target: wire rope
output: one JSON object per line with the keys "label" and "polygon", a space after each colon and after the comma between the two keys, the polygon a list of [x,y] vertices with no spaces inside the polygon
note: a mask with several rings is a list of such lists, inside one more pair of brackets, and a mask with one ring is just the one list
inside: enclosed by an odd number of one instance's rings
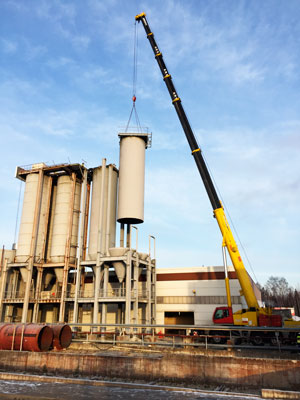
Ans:
{"label": "wire rope", "polygon": [[134,38],[134,42],[133,61],[133,94],[132,92],[133,99],[136,95],[137,77],[137,64],[138,46],[138,37],[137,24],[135,21]]}
{"label": "wire rope", "polygon": [[127,132],[133,115],[134,115],[138,132],[142,132],[142,130],[138,114],[136,108],[135,102],[136,102],[137,77],[137,69],[138,47],[138,35],[137,24],[135,21],[134,35],[134,39],[133,60],[133,67],[132,88],[132,98],[133,104],[125,130],[125,132]]}

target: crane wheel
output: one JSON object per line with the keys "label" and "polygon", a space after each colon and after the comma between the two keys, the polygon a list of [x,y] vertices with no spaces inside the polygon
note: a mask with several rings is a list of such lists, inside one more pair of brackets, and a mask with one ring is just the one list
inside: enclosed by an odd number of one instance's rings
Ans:
{"label": "crane wheel", "polygon": [[256,346],[262,346],[264,345],[264,341],[262,336],[255,334],[257,335],[251,335],[250,340],[251,343]]}
{"label": "crane wheel", "polygon": [[222,336],[225,336],[225,332],[224,332],[216,331],[218,332],[213,332],[210,334],[214,336],[211,337],[211,342],[214,344],[225,344],[227,342],[227,338]]}

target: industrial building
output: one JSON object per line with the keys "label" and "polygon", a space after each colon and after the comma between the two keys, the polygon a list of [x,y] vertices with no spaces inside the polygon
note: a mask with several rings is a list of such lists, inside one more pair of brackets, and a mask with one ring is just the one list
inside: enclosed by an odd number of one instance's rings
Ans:
{"label": "industrial building", "polygon": [[[120,133],[120,159],[119,168],[103,159],[100,166],[88,169],[82,164],[71,164],[49,165],[39,163],[16,168],[16,177],[25,183],[24,198],[17,245],[11,250],[0,250],[0,321],[5,322],[37,322],[100,323],[104,325],[110,323],[141,324],[210,324],[214,309],[220,305],[226,305],[226,298],[223,267],[209,267],[170,269],[156,269],[155,238],[149,234],[149,248],[146,253],[138,251],[138,240],[132,243],[133,229],[137,238],[138,229],[136,225],[144,221],[144,188],[145,150],[151,145],[151,135],[147,133]],[[240,295],[240,285],[233,268],[228,268],[234,309],[244,308],[243,299]]]}
{"label": "industrial building", "polygon": [[[225,275],[223,266],[212,266],[210,267],[176,268],[165,268],[157,269],[157,273],[156,292],[157,296],[156,317],[157,324],[174,325],[213,325],[212,317],[216,307],[223,305],[227,306],[226,290],[224,281]],[[231,299],[234,312],[240,309],[247,308],[244,297],[240,295],[241,289],[239,281],[233,267],[228,267],[228,273],[230,281]],[[252,285],[260,304],[261,302],[261,294],[255,283],[251,280]]]}
{"label": "industrial building", "polygon": [[[89,169],[80,164],[47,165],[43,163],[17,168],[16,177],[25,182],[24,199],[17,246],[12,250],[1,251],[0,321],[17,322],[42,322],[133,323],[155,323],[155,272],[155,257],[150,254],[155,249],[154,236],[149,237],[149,253],[141,253],[131,245],[132,224],[142,223],[144,219],[144,184],[145,150],[150,144],[151,135],[144,133],[120,133],[120,171],[113,164],[107,164],[104,158],[100,166]],[[119,221],[119,243],[116,245],[116,226]]]}

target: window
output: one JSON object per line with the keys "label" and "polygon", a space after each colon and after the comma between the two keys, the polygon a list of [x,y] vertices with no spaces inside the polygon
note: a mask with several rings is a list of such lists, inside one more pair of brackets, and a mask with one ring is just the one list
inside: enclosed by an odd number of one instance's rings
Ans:
{"label": "window", "polygon": [[226,316],[224,311],[228,311],[229,310],[224,310],[220,309],[216,311],[214,318],[216,319],[220,319],[224,317],[228,316],[227,314]]}

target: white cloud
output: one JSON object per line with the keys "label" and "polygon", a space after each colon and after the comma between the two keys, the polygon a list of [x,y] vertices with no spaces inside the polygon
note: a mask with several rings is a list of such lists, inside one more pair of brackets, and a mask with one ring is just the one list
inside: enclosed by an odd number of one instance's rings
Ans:
{"label": "white cloud", "polygon": [[104,2],[101,0],[88,0],[88,4],[92,14],[97,13],[95,14],[99,14],[111,12],[112,7],[116,6],[118,3],[118,1],[116,0],[108,0]]}
{"label": "white cloud", "polygon": [[25,97],[32,96],[38,94],[40,86],[39,87],[35,86],[31,80],[27,80],[21,79],[15,76],[7,76],[5,80],[4,78],[0,83],[1,92],[0,97],[0,101],[6,102],[10,98],[15,99],[22,96],[27,96]]}
{"label": "white cloud", "polygon": [[16,0],[4,0],[2,1],[3,5],[4,5],[10,8],[19,12],[21,12],[25,10],[25,5],[23,3]]}
{"label": "white cloud", "polygon": [[57,0],[53,0],[50,4],[47,0],[40,0],[37,9],[36,7],[36,12],[38,16],[53,21],[59,21],[66,18],[73,23],[76,15],[76,8],[75,4],[65,2],[63,3]]}
{"label": "white cloud", "polygon": [[84,50],[89,47],[90,42],[90,38],[86,35],[81,35],[75,34],[66,28],[60,23],[56,23],[56,28],[59,34],[64,38],[70,42],[76,49],[80,50]]}
{"label": "white cloud", "polygon": [[23,37],[15,37],[14,40],[8,40],[4,38],[0,38],[0,48],[2,47],[3,52],[9,55],[20,57],[24,57],[27,61],[31,61],[37,58],[41,58],[45,54],[47,53],[47,48],[43,45],[35,45],[27,39]]}
{"label": "white cloud", "polygon": [[46,63],[46,65],[50,67],[50,68],[57,69],[63,68],[76,66],[76,64],[74,60],[68,57],[62,56],[59,57],[54,59],[49,59]]}
{"label": "white cloud", "polygon": [[15,53],[17,51],[18,45],[15,41],[8,40],[4,38],[1,38],[1,46],[3,50],[4,53],[11,54]]}
{"label": "white cloud", "polygon": [[22,39],[22,47],[27,61],[31,61],[37,58],[40,58],[47,53],[47,48],[43,45],[35,45],[27,40],[26,39]]}
{"label": "white cloud", "polygon": [[[261,10],[254,7],[250,8],[241,2],[239,6],[233,5],[223,8],[217,3],[199,4],[197,8],[169,0],[165,0],[164,7],[173,18],[161,19],[156,6],[145,7],[148,9],[149,22],[156,36],[160,49],[172,63],[169,67],[173,69],[182,66],[193,71],[195,65],[203,67],[200,74],[195,73],[194,77],[202,78],[203,68],[206,72],[206,79],[208,73],[213,74],[219,73],[218,79],[226,80],[239,85],[251,82],[259,82],[274,75],[290,79],[295,78],[299,59],[296,42],[294,38],[300,34],[294,26],[295,36],[288,39],[283,45],[279,45],[278,38],[281,34],[286,36],[288,31],[285,22],[279,26],[266,22],[269,11],[270,3],[266,4]],[[219,12],[213,12],[214,4]],[[284,20],[287,15],[283,15],[278,18]]]}
{"label": "white cloud", "polygon": [[50,22],[58,34],[66,40],[70,42],[74,48],[80,50],[84,50],[88,47],[90,43],[90,39],[88,35],[82,34],[78,34],[76,28],[77,8],[75,4],[71,3],[63,2],[56,0],[50,2],[42,0],[36,8],[36,14],[40,19],[45,19]]}

